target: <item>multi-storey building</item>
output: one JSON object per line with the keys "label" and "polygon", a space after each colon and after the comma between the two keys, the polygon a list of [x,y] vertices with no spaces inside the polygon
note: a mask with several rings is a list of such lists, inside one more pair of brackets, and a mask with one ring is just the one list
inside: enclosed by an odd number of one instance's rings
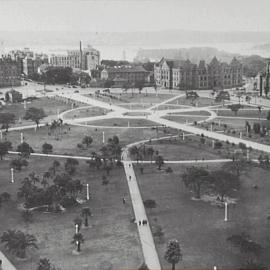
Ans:
{"label": "multi-storey building", "polygon": [[121,67],[112,67],[104,68],[101,72],[101,79],[106,80],[114,81],[114,86],[118,86],[121,87],[124,83],[134,84],[137,82],[141,82],[143,83],[147,81],[149,73],[141,66],[125,66]]}
{"label": "multi-storey building", "polygon": [[18,86],[21,84],[20,81],[20,63],[17,61],[12,60],[11,57],[5,57],[0,59],[0,87],[14,86]]}
{"label": "multi-storey building", "polygon": [[219,62],[215,56],[208,65],[202,59],[198,65],[192,63],[188,60],[184,61],[177,60],[173,60],[162,58],[161,61],[154,66],[154,74],[155,80],[157,85],[165,88],[186,90],[195,89],[214,89],[216,88],[221,89],[242,86],[243,82],[242,83],[243,70],[242,65],[239,61],[234,58],[230,64]]}
{"label": "multi-storey building", "polygon": [[100,52],[92,47],[92,46],[88,45],[86,48],[78,50],[71,50],[67,51],[67,55],[53,55],[50,59],[50,63],[53,67],[54,66],[70,67],[74,69],[89,70],[87,71],[95,70],[100,63]]}

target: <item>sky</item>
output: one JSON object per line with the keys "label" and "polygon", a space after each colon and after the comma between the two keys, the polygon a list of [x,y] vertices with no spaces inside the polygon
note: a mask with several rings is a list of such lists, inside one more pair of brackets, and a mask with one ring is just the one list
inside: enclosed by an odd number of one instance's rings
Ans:
{"label": "sky", "polygon": [[54,31],[58,30],[71,31],[110,32],[149,31],[154,31],[174,29],[192,30],[221,31],[230,31],[234,30],[249,31],[270,31],[270,18],[269,14],[270,4],[269,0],[171,0],[64,0],[37,0],[33,1],[29,0],[0,0],[0,31],[26,31],[30,30],[43,31]]}

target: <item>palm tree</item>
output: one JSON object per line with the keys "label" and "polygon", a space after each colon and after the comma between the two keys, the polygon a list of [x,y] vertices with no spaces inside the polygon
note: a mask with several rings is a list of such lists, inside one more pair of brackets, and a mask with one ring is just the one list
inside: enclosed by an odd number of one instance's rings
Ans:
{"label": "palm tree", "polygon": [[76,244],[77,248],[77,252],[80,252],[81,250],[81,243],[85,242],[84,241],[83,235],[80,233],[75,233],[73,237],[73,239],[71,243],[74,244]]}
{"label": "palm tree", "polygon": [[91,217],[92,215],[92,214],[89,207],[85,207],[84,209],[83,207],[81,214],[84,219],[84,223],[85,227],[88,227],[88,217]]}
{"label": "palm tree", "polygon": [[11,230],[7,230],[9,231],[4,232],[1,237],[1,242],[5,244],[5,248],[10,252],[16,256],[20,258],[25,258],[26,256],[26,250],[31,247],[38,249],[38,247],[36,243],[37,241],[36,237],[32,235],[23,233],[22,231]]}

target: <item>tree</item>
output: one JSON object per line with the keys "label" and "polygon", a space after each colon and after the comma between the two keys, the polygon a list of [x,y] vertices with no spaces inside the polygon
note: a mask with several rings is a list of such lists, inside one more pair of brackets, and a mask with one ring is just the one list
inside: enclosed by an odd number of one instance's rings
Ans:
{"label": "tree", "polygon": [[229,107],[233,113],[234,111],[235,116],[236,116],[239,110],[239,109],[243,107],[241,104],[230,104],[232,105],[228,105],[228,109]]}
{"label": "tree", "polygon": [[202,167],[197,167],[194,166],[187,168],[185,173],[182,175],[182,179],[186,187],[190,189],[191,191],[195,193],[195,197],[198,199],[200,198],[201,194],[201,189],[203,185],[204,185],[208,186],[210,182],[210,175],[209,171]]}
{"label": "tree", "polygon": [[92,217],[90,216],[92,215],[89,207],[86,207],[82,209],[81,214],[84,219],[84,226],[87,227],[88,227],[88,217]]}
{"label": "tree", "polygon": [[175,270],[175,265],[181,261],[182,259],[182,255],[180,246],[178,241],[176,240],[170,240],[167,246],[167,247],[164,258],[165,258],[166,261],[172,265],[172,270]]}
{"label": "tree", "polygon": [[154,151],[153,147],[148,147],[150,148],[147,148],[146,152],[148,156],[149,154],[150,158],[151,164],[152,162],[153,156],[155,151]]}
{"label": "tree", "polygon": [[164,163],[164,158],[160,155],[159,154],[156,158],[156,161],[155,161],[158,166],[158,170],[161,170],[161,168]]}
{"label": "tree", "polygon": [[92,144],[93,140],[91,136],[85,136],[82,141],[82,144],[84,144],[88,147]]}
{"label": "tree", "polygon": [[16,158],[18,159],[13,159],[10,163],[10,167],[15,169],[16,170],[20,171],[22,168],[23,167],[27,167],[28,165],[28,161],[22,158]]}
{"label": "tree", "polygon": [[49,259],[45,258],[41,258],[38,263],[37,269],[35,270],[56,270],[56,269],[51,263]]}
{"label": "tree", "polygon": [[254,133],[259,134],[261,130],[261,126],[260,123],[254,123],[253,126]]}
{"label": "tree", "polygon": [[37,241],[36,237],[30,234],[26,234],[21,231],[11,230],[7,230],[2,234],[1,238],[1,242],[4,243],[6,249],[10,252],[16,256],[20,258],[25,258],[27,249],[31,247],[38,249],[38,247],[36,243]]}
{"label": "tree", "polygon": [[[247,258],[247,265],[254,265],[255,261],[258,260],[258,259],[261,254],[263,249],[261,245],[253,241],[248,234],[247,234],[243,232],[241,234],[233,235],[227,238],[227,240],[231,242],[233,246],[234,246],[239,248],[241,253],[246,254]],[[256,268],[250,268],[253,269],[258,269]]]}
{"label": "tree", "polygon": [[268,111],[266,119],[269,120],[270,120],[270,111]]}
{"label": "tree", "polygon": [[227,197],[230,193],[231,192],[236,189],[239,189],[240,185],[240,183],[239,178],[235,175],[229,172],[222,170],[218,170],[211,173],[212,185],[213,188],[215,192],[216,192],[220,195],[221,199],[221,201],[224,201],[224,196],[227,195]]}
{"label": "tree", "polygon": [[20,152],[21,156],[27,158],[29,157],[31,153],[34,153],[34,150],[33,149],[28,143],[25,142],[21,143],[19,146],[18,144],[17,151]]}
{"label": "tree", "polygon": [[53,174],[55,175],[57,168],[59,168],[61,164],[60,163],[58,160],[54,160],[53,163],[52,167],[53,169]]}
{"label": "tree", "polygon": [[31,120],[36,123],[37,127],[39,126],[40,120],[44,118],[46,116],[44,111],[43,108],[39,108],[31,107],[26,111],[24,118],[26,120]]}
{"label": "tree", "polygon": [[42,153],[47,154],[52,153],[53,149],[53,146],[52,145],[48,143],[44,143],[42,146]]}
{"label": "tree", "polygon": [[12,147],[11,144],[11,142],[7,141],[3,141],[5,142],[0,142],[0,157],[2,161],[3,157],[4,156],[5,156]]}
{"label": "tree", "polygon": [[81,243],[85,242],[84,241],[83,235],[80,233],[76,233],[75,235],[74,233],[73,239],[71,243],[74,244],[76,244],[77,250],[77,252],[80,252],[81,250]]}
{"label": "tree", "polygon": [[2,124],[2,129],[5,129],[7,133],[10,125],[11,124],[15,122],[15,115],[12,113],[0,113],[0,124]]}
{"label": "tree", "polygon": [[76,169],[76,165],[77,167],[79,163],[78,160],[77,160],[73,158],[68,158],[66,159],[65,168],[66,172],[67,172],[71,175],[75,173]]}

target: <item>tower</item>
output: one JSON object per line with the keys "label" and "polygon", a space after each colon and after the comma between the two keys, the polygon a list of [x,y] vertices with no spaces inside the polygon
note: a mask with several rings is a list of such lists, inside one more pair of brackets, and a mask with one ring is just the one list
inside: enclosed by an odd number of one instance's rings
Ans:
{"label": "tower", "polygon": [[265,90],[264,88],[265,92],[266,97],[267,96],[269,92],[269,87],[270,71],[270,58],[268,58],[267,61],[266,78],[265,76],[266,83],[265,81]]}
{"label": "tower", "polygon": [[79,59],[80,63],[80,72],[82,69],[82,42],[80,41],[79,49],[80,51],[80,61]]}

